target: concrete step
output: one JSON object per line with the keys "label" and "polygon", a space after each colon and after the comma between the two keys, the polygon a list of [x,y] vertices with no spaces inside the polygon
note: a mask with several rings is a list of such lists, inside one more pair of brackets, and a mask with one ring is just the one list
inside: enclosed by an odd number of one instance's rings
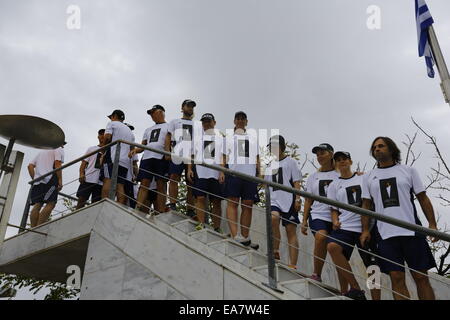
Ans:
{"label": "concrete step", "polygon": [[291,291],[308,299],[312,299],[335,298],[336,294],[327,290],[315,283],[308,279],[304,278],[305,279],[301,279],[281,282],[279,283],[281,291],[287,289]]}
{"label": "concrete step", "polygon": [[216,242],[212,242],[208,244],[211,248],[213,248],[226,255],[233,255],[233,254],[245,252],[249,251],[249,248],[245,247],[246,246],[241,245],[230,239],[224,239]]}
{"label": "concrete step", "polygon": [[249,268],[253,268],[262,266],[267,265],[268,261],[266,256],[259,253],[253,250],[249,250],[249,251],[241,253],[230,255],[231,258],[241,263]]}
{"label": "concrete step", "polygon": [[210,243],[215,242],[226,239],[226,236],[208,229],[204,229],[202,230],[189,233],[189,236],[205,244],[209,244]]}

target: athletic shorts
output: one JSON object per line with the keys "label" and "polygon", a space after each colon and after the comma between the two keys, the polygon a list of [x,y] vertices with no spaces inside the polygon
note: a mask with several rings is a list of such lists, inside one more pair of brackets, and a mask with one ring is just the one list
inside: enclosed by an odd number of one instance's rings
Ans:
{"label": "athletic shorts", "polygon": [[330,238],[327,238],[327,243],[335,243],[341,246],[343,250],[343,254],[347,260],[350,260],[355,245],[360,247],[360,239],[361,233],[345,230],[340,229],[336,230],[332,230],[331,235],[330,233]]}
{"label": "athletic shorts", "polygon": [[101,200],[102,185],[101,185],[94,183],[89,183],[85,182],[80,184],[76,194],[77,197],[80,198],[87,200],[91,197],[91,203],[97,202],[97,201]]}
{"label": "athletic shorts", "polygon": [[255,201],[257,198],[257,184],[253,182],[233,176],[227,174],[225,182],[225,194],[227,198],[239,198],[243,200],[250,200]]}
{"label": "athletic shorts", "polygon": [[171,161],[169,161],[169,165],[168,172],[169,175],[175,174],[176,175],[181,176],[183,172],[186,168],[186,164],[182,163],[180,164],[176,164]]}
{"label": "athletic shorts", "polygon": [[316,232],[320,230],[325,230],[329,234],[333,231],[332,224],[331,222],[319,219],[315,219],[313,220],[310,215],[309,220],[309,226],[313,235],[315,235]]}
{"label": "athletic shorts", "polygon": [[[205,197],[209,194],[210,200],[218,199],[222,199],[223,195],[223,185],[219,183],[219,181],[218,180],[213,178],[205,179],[197,178],[199,179],[195,179],[194,183],[193,194],[196,197]],[[203,192],[205,191],[209,192],[207,193]]]}
{"label": "athletic shorts", "polygon": [[139,171],[137,178],[138,181],[142,181],[143,179],[147,179],[151,181],[156,180],[167,180],[168,176],[169,165],[169,161],[163,159],[149,158],[150,159],[145,159],[141,161]]}
{"label": "athletic shorts", "polygon": [[400,264],[399,266],[380,258],[380,266],[382,271],[386,273],[393,271],[400,271],[404,272],[405,268],[403,267],[405,262],[407,263],[409,268],[420,271],[424,271],[436,267],[436,264],[433,255],[425,237],[417,236],[398,236],[379,241],[379,250],[382,257]]}
{"label": "athletic shorts", "polygon": [[[127,180],[126,178],[127,178],[128,169],[125,167],[119,165],[118,170],[118,176],[117,183],[120,184],[125,184]],[[103,166],[103,172],[104,178],[111,179],[112,175],[113,168],[113,164],[111,163],[105,163]]]}
{"label": "athletic shorts", "polygon": [[31,193],[31,205],[39,203],[43,203],[56,202],[58,194],[58,183],[57,176],[53,175],[48,183],[42,183],[32,186]]}
{"label": "athletic shorts", "polygon": [[281,220],[282,226],[286,227],[288,224],[292,224],[296,225],[300,224],[298,212],[296,212],[292,205],[290,209],[287,213],[281,211],[281,209],[275,206],[271,206],[271,212],[275,211],[280,213]]}

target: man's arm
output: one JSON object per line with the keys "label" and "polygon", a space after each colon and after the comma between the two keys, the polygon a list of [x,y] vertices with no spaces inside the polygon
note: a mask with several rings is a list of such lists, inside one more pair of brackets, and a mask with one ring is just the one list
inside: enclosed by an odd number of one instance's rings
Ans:
{"label": "man's arm", "polygon": [[[295,208],[296,212],[299,212],[301,208],[301,196],[297,194],[295,196],[294,210]],[[301,182],[299,181],[294,181],[294,188],[300,190],[301,190]]]}
{"label": "man's arm", "polygon": [[30,163],[28,166],[28,171],[31,178],[33,181],[35,174],[35,165]]}
{"label": "man's arm", "polygon": [[[166,135],[165,139],[164,150],[167,152],[171,152],[171,136],[172,136],[170,132],[169,131]],[[170,160],[170,156],[166,155],[164,156],[166,160]]]}
{"label": "man's arm", "polygon": [[103,142],[101,146],[104,146],[108,144],[112,141],[112,134],[104,134],[104,137]]}
{"label": "man's arm", "polygon": [[301,232],[305,235],[307,235],[308,219],[310,214],[310,210],[314,200],[310,198],[305,198],[304,213],[303,215],[302,226]]}
{"label": "man's arm", "polygon": [[88,164],[88,162],[84,160],[81,163],[79,171],[79,181],[80,183],[84,183],[86,180],[85,174],[85,170]]}
{"label": "man's arm", "polygon": [[[370,229],[370,217],[365,216],[361,214],[362,232],[360,238],[361,245],[364,247],[366,243],[366,242],[370,241],[371,237],[369,227]],[[371,210],[372,206],[372,200],[370,199],[363,199],[362,202],[362,208],[367,210]]]}
{"label": "man's arm", "polygon": [[[63,185],[62,182],[62,170],[57,170],[56,173],[58,181],[58,188],[59,192],[61,190]],[[61,161],[57,160],[55,160],[54,164],[54,168],[57,169],[61,167],[62,163]]]}
{"label": "man's arm", "polygon": [[[431,202],[425,191],[416,195],[424,214],[429,224],[429,228],[435,230],[437,230],[437,223],[435,217],[434,210]],[[439,239],[437,239],[433,237],[431,241],[435,242]]]}

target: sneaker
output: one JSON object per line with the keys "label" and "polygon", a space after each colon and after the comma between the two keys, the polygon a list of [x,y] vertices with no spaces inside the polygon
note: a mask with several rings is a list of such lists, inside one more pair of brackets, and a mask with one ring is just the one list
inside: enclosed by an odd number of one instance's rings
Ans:
{"label": "sneaker", "polygon": [[167,207],[169,210],[170,211],[176,211],[176,204],[174,203],[169,203],[171,204],[167,205]]}
{"label": "sneaker", "polygon": [[251,240],[245,240],[247,241],[239,242],[243,245],[247,247],[249,247],[255,250],[258,250],[259,249],[259,245],[255,243],[252,243]]}
{"label": "sneaker", "polygon": [[194,210],[190,209],[189,211],[188,209],[186,215],[191,218],[197,217],[196,216],[196,214]]}
{"label": "sneaker", "polygon": [[195,228],[196,231],[200,231],[200,230],[204,229],[204,224],[203,223],[199,223]]}
{"label": "sneaker", "polygon": [[354,300],[367,300],[365,295],[365,291],[352,288],[343,296],[345,296]]}
{"label": "sneaker", "polygon": [[292,264],[288,264],[288,266],[290,269],[297,270],[297,266]]}
{"label": "sneaker", "polygon": [[322,280],[320,276],[316,274],[312,274],[309,278],[318,282],[322,282]]}
{"label": "sneaker", "polygon": [[280,254],[277,250],[275,253],[274,251],[274,259],[276,260],[280,260]]}

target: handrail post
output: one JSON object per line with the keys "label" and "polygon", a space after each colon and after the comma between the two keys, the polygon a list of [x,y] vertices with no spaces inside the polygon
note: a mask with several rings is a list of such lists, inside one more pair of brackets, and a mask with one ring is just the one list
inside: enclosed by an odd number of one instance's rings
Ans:
{"label": "handrail post", "polygon": [[20,225],[21,229],[19,229],[18,234],[22,232],[24,232],[24,230],[26,227],[27,222],[29,214],[31,203],[31,191],[33,187],[33,185],[31,185],[29,190],[25,206],[22,218],[21,223]]}
{"label": "handrail post", "polygon": [[277,276],[275,268],[275,263],[273,245],[273,239],[272,218],[271,207],[270,190],[269,186],[265,183],[265,193],[266,215],[266,225],[267,247],[268,274],[268,284],[263,284],[270,288],[279,292],[283,292],[277,288]]}
{"label": "handrail post", "polygon": [[116,146],[115,155],[113,165],[112,175],[111,180],[111,184],[109,194],[109,199],[113,200],[114,202],[116,193],[117,185],[118,171],[119,167],[120,153],[121,144],[119,141]]}

